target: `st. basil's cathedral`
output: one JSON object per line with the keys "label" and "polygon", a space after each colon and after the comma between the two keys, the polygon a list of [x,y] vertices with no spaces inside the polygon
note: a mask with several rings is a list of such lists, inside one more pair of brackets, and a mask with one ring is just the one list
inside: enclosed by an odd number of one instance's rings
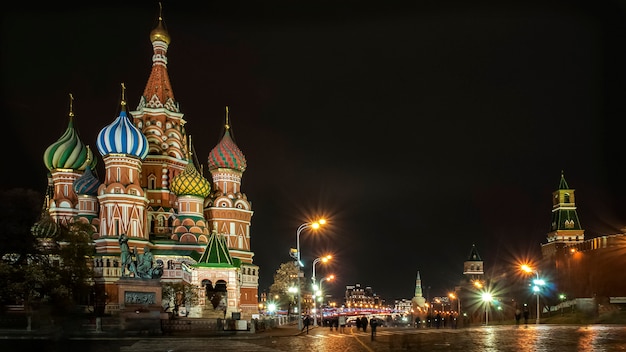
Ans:
{"label": "st. basil's cathedral", "polygon": [[212,310],[230,318],[232,312],[240,315],[242,319],[249,319],[258,312],[258,289],[259,267],[253,263],[254,253],[250,247],[251,203],[241,189],[241,180],[246,167],[246,158],[235,142],[230,128],[228,107],[225,107],[224,132],[220,141],[210,152],[207,159],[210,178],[205,178],[195,155],[191,136],[185,129],[185,120],[171,86],[167,68],[167,51],[171,39],[160,13],[157,26],[149,33],[153,51],[151,73],[135,111],[128,111],[125,84],[121,84],[119,114],[99,131],[96,142],[97,151],[104,165],[104,175],[100,178],[96,170],[99,159],[90,146],[80,139],[74,123],[73,97],[70,93],[68,126],[63,135],[46,149],[43,157],[49,176],[44,215],[33,228],[34,236],[45,237],[42,231],[51,225],[81,222],[92,226],[95,251],[93,262],[96,290],[107,299],[106,312],[119,310],[116,283],[123,276],[134,276],[121,263],[120,237],[128,237],[128,246],[141,256],[149,252],[161,268],[160,281],[164,283],[183,283],[197,289],[199,303],[186,309],[189,317],[202,317]]}

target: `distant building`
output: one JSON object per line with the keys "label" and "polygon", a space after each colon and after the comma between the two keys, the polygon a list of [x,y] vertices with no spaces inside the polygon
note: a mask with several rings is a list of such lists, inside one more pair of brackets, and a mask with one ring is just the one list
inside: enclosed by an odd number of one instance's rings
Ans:
{"label": "distant building", "polygon": [[382,306],[384,302],[381,297],[376,295],[373,291],[372,288],[368,286],[364,288],[358,283],[354,285],[350,285],[346,286],[345,299],[345,305],[348,307],[369,307]]}
{"label": "distant building", "polygon": [[426,310],[425,309],[426,300],[423,296],[423,294],[420,274],[419,269],[417,272],[415,288],[415,292],[414,296],[411,300],[411,305],[412,305],[411,309],[415,312]]}
{"label": "distant building", "polygon": [[484,280],[484,264],[482,259],[479,254],[475,245],[473,244],[467,259],[464,263],[464,269],[463,274],[467,283],[479,282]]}

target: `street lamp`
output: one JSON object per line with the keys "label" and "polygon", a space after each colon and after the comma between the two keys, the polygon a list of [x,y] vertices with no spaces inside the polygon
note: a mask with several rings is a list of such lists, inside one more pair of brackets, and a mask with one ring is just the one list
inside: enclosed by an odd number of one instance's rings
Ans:
{"label": "street lamp", "polygon": [[493,297],[491,293],[487,292],[483,292],[482,295],[482,299],[485,303],[485,311],[486,321],[485,325],[488,325],[488,312],[489,304],[493,299]]}
{"label": "street lamp", "polygon": [[458,325],[458,319],[460,319],[461,310],[460,301],[460,297],[455,294],[454,292],[450,292],[452,293],[449,293],[449,297],[453,300],[456,300],[457,302],[457,313],[455,321],[455,327],[459,326]]}
{"label": "street lamp", "polygon": [[[301,273],[300,268],[303,267],[303,263],[301,262],[300,241],[300,235],[303,230],[307,228],[318,229],[322,225],[323,225],[327,222],[323,219],[312,222],[308,222],[301,224],[298,228],[296,233],[297,241],[297,247],[295,253],[291,250],[290,255],[296,260],[296,264],[298,269],[297,277],[298,289],[300,286],[300,279]],[[298,326],[301,331],[303,326],[301,316],[301,290],[299,288],[297,298],[298,298],[297,304],[298,310]]]}
{"label": "street lamp", "polygon": [[334,279],[334,275],[331,275],[327,277],[321,279],[319,285],[319,290],[316,292],[318,292],[320,297],[323,298],[322,285],[323,281],[330,281]]}
{"label": "street lamp", "polygon": [[539,278],[539,274],[538,270],[536,270],[525,264],[521,266],[522,270],[528,273],[535,273],[536,275],[536,279],[532,281],[534,282],[533,290],[535,293],[537,297],[537,306],[536,310],[537,310],[536,324],[540,324],[540,302],[539,298],[540,286],[543,286],[545,283],[545,281]]}
{"label": "street lamp", "polygon": [[313,299],[314,307],[313,305],[314,319],[314,326],[317,326],[317,314],[316,305],[317,307],[316,300],[316,281],[315,268],[317,263],[321,261],[321,262],[325,263],[331,259],[333,257],[330,255],[325,255],[327,256],[317,258],[313,261],[312,270],[312,281],[313,295]]}

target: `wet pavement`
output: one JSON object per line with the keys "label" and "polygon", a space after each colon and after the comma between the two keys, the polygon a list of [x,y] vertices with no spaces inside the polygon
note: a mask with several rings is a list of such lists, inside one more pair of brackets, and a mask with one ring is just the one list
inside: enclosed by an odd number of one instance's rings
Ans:
{"label": "wet pavement", "polygon": [[519,325],[482,326],[460,329],[378,328],[374,338],[371,334],[371,329],[365,332],[350,328],[343,333],[325,328],[318,327],[302,333],[294,326],[279,327],[259,333],[239,333],[231,336],[205,337],[200,336],[188,337],[137,337],[76,339],[61,341],[37,340],[29,339],[0,341],[1,351],[22,351],[33,349],[52,352],[73,350],[83,352],[149,352],[252,351],[297,351],[326,352],[337,351],[356,352],[437,351],[488,352],[490,351],[539,352],[598,352],[626,351],[626,326],[622,325]]}

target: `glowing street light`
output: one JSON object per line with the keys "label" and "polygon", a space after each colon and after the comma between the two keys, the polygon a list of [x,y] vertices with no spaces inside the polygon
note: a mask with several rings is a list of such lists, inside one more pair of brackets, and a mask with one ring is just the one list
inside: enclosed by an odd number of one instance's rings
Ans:
{"label": "glowing street light", "polygon": [[460,315],[460,299],[454,292],[450,292],[449,295],[450,299],[455,300],[457,300],[457,314]]}
{"label": "glowing street light", "polygon": [[524,264],[525,265],[521,265],[521,270],[528,273],[535,273],[536,275],[536,279],[532,281],[534,282],[533,290],[535,293],[537,297],[537,306],[536,310],[537,310],[536,324],[540,324],[540,306],[539,295],[541,288],[539,287],[545,285],[545,281],[539,278],[539,274],[538,270],[532,268],[528,265]]}
{"label": "glowing street light", "polygon": [[563,315],[563,303],[566,298],[566,295],[562,293],[560,295],[559,293],[559,298],[561,302],[561,315]]}
{"label": "glowing street light", "polygon": [[329,261],[333,257],[330,255],[325,255],[327,256],[317,258],[313,261],[312,270],[312,284],[314,299],[313,298],[314,307],[313,305],[314,319],[314,326],[317,326],[317,315],[316,306],[317,306],[315,297],[316,291],[316,281],[315,268],[317,263],[321,261],[321,262],[325,263]]}
{"label": "glowing street light", "polygon": [[319,290],[317,290],[316,295],[316,296],[320,295],[318,296],[323,299],[322,283],[325,281],[330,281],[334,279],[334,275],[328,275],[330,276],[321,279],[319,285]]}
{"label": "glowing street light", "polygon": [[[321,219],[317,221],[304,223],[299,226],[296,233],[297,241],[297,246],[295,254],[293,250],[289,253],[296,261],[296,263],[298,270],[297,276],[298,288],[300,288],[300,279],[301,273],[300,268],[303,267],[303,263],[301,262],[300,239],[300,235],[303,230],[307,228],[317,229],[326,223],[326,219]],[[301,290],[298,290],[297,300],[298,314],[298,328],[302,331],[303,324],[301,316]]]}
{"label": "glowing street light", "polygon": [[493,297],[491,293],[487,292],[483,292],[481,296],[483,301],[485,302],[485,313],[486,321],[485,325],[488,325],[488,310],[490,302],[493,300]]}
{"label": "glowing street light", "polygon": [[270,314],[270,316],[274,314],[276,310],[276,304],[271,302],[267,305],[267,310]]}

